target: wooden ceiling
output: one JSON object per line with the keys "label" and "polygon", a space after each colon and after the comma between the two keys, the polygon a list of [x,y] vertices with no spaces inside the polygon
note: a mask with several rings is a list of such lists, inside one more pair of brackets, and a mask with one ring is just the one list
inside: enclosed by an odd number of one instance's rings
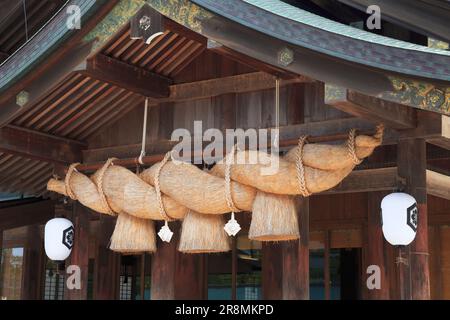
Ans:
{"label": "wooden ceiling", "polygon": [[[34,141],[38,142],[49,137],[53,140],[57,139],[77,147],[83,147],[88,139],[129,111],[144,103],[144,96],[125,84],[121,86],[105,77],[96,78],[97,73],[77,70],[70,73],[67,77],[30,107],[16,116],[9,125],[1,130],[12,130],[14,134],[7,134],[15,140],[25,141],[26,148],[33,149]],[[186,67],[206,49],[206,39],[171,22],[163,34],[147,45],[142,39],[130,39],[130,24],[126,25],[104,46],[93,60],[99,57],[106,57],[108,64],[112,66],[112,73],[119,73],[123,70],[134,72],[144,71],[169,81]],[[54,172],[54,163],[30,158],[18,152],[2,152],[0,156],[0,192],[21,193],[28,195],[46,195],[46,182]],[[33,1],[34,6],[40,7],[39,1]],[[6,46],[6,41],[4,49],[13,48],[10,45]],[[113,68],[123,68],[118,71]],[[62,148],[60,154],[65,153]],[[5,133],[0,132],[5,137]]]}
{"label": "wooden ceiling", "polygon": [[[0,0],[0,63],[11,55],[26,42],[27,36],[30,38],[63,6],[66,0]],[[26,24],[25,21],[25,11],[26,13]],[[26,9],[24,12],[24,4]],[[26,32],[26,27],[27,25],[27,35]]]}
{"label": "wooden ceiling", "polygon": [[151,71],[167,77],[173,78],[200,54],[205,48],[206,39],[200,39],[191,32],[185,31],[189,36],[184,35],[167,29],[162,36],[155,38],[148,46],[142,39],[130,39],[130,28],[129,23],[124,29],[111,40],[102,53],[112,58],[122,61],[131,65]]}

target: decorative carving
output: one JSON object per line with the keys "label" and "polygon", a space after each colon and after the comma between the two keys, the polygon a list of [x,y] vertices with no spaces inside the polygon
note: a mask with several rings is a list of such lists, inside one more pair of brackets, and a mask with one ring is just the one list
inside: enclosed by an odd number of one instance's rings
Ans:
{"label": "decorative carving", "polygon": [[201,32],[201,20],[213,17],[213,14],[193,3],[187,0],[147,0],[147,3],[153,8],[162,14],[166,16],[180,24],[185,26],[192,30],[197,32]]}
{"label": "decorative carving", "polygon": [[418,108],[446,114],[450,114],[450,87],[438,87],[432,84],[424,82],[415,81],[407,79],[403,79],[394,77],[390,77],[390,79],[394,89],[393,91],[383,93],[378,97],[388,100]]}
{"label": "decorative carving", "polygon": [[28,103],[29,99],[29,93],[26,91],[22,91],[18,93],[16,97],[16,104],[22,107],[27,103]]}
{"label": "decorative carving", "polygon": [[286,47],[283,47],[278,53],[278,63],[281,65],[286,67],[287,66],[291,64],[294,60],[294,51]]}

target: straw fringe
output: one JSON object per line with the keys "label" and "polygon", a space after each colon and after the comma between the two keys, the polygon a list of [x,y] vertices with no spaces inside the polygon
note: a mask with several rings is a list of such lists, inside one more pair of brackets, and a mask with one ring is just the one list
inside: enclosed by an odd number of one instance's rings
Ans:
{"label": "straw fringe", "polygon": [[252,217],[249,232],[249,239],[263,241],[284,241],[295,240],[300,237],[296,207],[293,197],[282,195],[276,195],[258,191],[253,206]]}
{"label": "straw fringe", "polygon": [[116,223],[111,239],[110,249],[116,252],[119,252],[123,254],[133,254],[147,252],[156,252],[156,237],[154,223],[152,220],[146,219],[140,219],[124,213],[120,213],[118,217]]}
{"label": "straw fringe", "polygon": [[182,229],[178,251],[186,253],[211,253],[226,252],[230,250],[229,238],[223,228],[224,223],[224,219],[223,215],[215,215],[201,214],[190,210],[185,217],[182,224]]}

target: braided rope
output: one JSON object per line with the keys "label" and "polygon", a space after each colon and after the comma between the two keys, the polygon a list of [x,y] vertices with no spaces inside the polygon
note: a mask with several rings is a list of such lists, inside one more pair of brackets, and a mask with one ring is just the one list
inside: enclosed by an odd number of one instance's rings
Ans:
{"label": "braided rope", "polygon": [[115,215],[115,213],[111,208],[111,207],[108,202],[103,189],[103,181],[104,175],[106,171],[110,165],[113,165],[113,161],[117,159],[115,158],[109,158],[98,172],[97,183],[97,189],[101,199],[103,206],[107,209],[107,213],[111,215]]}
{"label": "braided rope", "polygon": [[226,158],[225,171],[225,195],[227,204],[231,212],[236,212],[241,211],[235,206],[231,193],[231,166],[234,161],[234,157],[236,150],[236,145],[234,145],[231,151]]}
{"label": "braided rope", "polygon": [[351,129],[349,133],[348,141],[347,142],[347,146],[349,154],[354,164],[356,165],[360,164],[363,160],[359,158],[358,157],[356,154],[355,145],[356,129]]}
{"label": "braided rope", "polygon": [[69,182],[73,172],[74,171],[76,170],[76,166],[77,166],[81,163],[74,163],[69,166],[64,182],[65,184],[65,189],[66,193],[72,200],[76,200],[77,199],[70,186]]}
{"label": "braided rope", "polygon": [[306,142],[307,144],[307,136],[301,136],[299,139],[298,143],[298,147],[296,155],[296,168],[298,184],[300,194],[304,197],[308,197],[309,196],[313,194],[307,189],[305,175],[305,170],[303,162],[303,148],[305,144]]}
{"label": "braided rope", "polygon": [[159,210],[161,215],[166,222],[169,221],[173,221],[174,219],[168,215],[166,211],[163,203],[162,198],[160,187],[160,173],[164,165],[167,163],[171,156],[171,152],[167,152],[163,159],[159,164],[157,167],[155,175],[155,179],[154,183],[155,185],[156,195],[159,206]]}

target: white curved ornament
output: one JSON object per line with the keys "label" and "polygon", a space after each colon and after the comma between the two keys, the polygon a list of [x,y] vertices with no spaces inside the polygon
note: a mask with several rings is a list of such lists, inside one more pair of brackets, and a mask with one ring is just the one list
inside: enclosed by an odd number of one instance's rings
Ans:
{"label": "white curved ornament", "polygon": [[68,258],[71,252],[73,246],[74,236],[74,228],[72,223],[70,220],[63,218],[55,218],[48,221],[45,226],[44,237],[44,245],[46,254],[49,259],[56,261],[63,261]]}
{"label": "white curved ornament", "polygon": [[384,237],[391,245],[408,245],[415,239],[418,223],[418,209],[416,201],[411,195],[405,193],[397,192],[388,195],[384,197],[381,203],[382,219],[382,229]]}

